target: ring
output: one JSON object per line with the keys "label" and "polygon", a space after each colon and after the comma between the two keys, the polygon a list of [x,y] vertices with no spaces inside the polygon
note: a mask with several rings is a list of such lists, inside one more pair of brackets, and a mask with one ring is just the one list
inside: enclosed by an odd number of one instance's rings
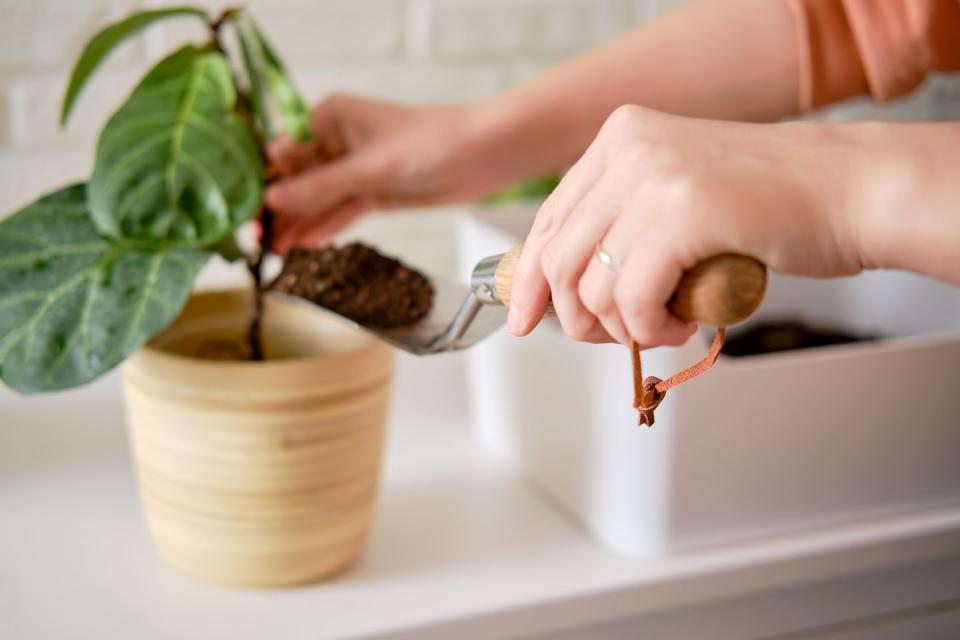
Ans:
{"label": "ring", "polygon": [[598,243],[595,248],[594,254],[601,264],[613,273],[618,273],[620,265],[618,261],[603,248],[602,245]]}

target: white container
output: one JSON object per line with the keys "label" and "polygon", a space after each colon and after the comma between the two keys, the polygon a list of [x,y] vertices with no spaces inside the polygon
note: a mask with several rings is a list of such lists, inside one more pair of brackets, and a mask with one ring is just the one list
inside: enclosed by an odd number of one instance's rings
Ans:
{"label": "white container", "polygon": [[[960,289],[928,279],[900,272],[872,272],[854,278],[820,281],[771,276],[767,297],[750,323],[773,318],[791,318],[863,334],[884,335],[884,340],[740,358],[722,357],[709,373],[669,391],[651,429],[636,426],[629,353],[623,346],[579,344],[566,339],[555,322],[545,322],[529,338],[517,339],[503,331],[467,352],[473,430],[481,444],[518,464],[553,499],[576,516],[599,542],[615,552],[653,555],[683,547],[718,543],[960,500]],[[461,230],[461,256],[465,272],[481,257],[505,251],[521,240],[536,210],[535,204],[486,211],[464,219]],[[644,352],[644,373],[665,378],[704,356],[711,334],[706,329],[684,346]]]}

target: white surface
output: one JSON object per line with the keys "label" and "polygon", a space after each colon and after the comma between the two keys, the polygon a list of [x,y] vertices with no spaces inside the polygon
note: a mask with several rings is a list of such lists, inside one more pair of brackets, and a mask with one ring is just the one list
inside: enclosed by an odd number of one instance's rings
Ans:
{"label": "white surface", "polygon": [[[960,501],[960,335],[960,289],[912,274],[887,271],[836,280],[788,278],[771,274],[767,295],[754,317],[733,333],[757,322],[795,318],[811,324],[893,339],[745,358],[722,357],[709,373],[671,390],[657,411],[654,429],[637,429],[629,351],[618,345],[573,344],[554,321],[546,321],[521,342],[506,335],[496,336],[467,353],[469,396],[477,439],[488,449],[525,471],[546,493],[580,519],[598,541],[619,553],[644,555],[826,525],[855,518]],[[502,252],[519,242],[537,204],[489,210],[463,220],[461,232],[463,267],[486,255]],[[682,347],[647,350],[643,355],[644,374],[666,378],[704,357],[711,336],[706,330]]]}
{"label": "white surface", "polygon": [[736,546],[712,548],[648,560],[624,560],[600,550],[518,476],[474,447],[466,432],[461,363],[456,355],[425,359],[401,358],[382,495],[372,536],[360,561],[330,583],[286,591],[239,591],[207,585],[177,574],[155,555],[142,522],[127,453],[117,376],[111,376],[84,391],[24,400],[0,389],[0,637],[5,639],[80,638],[304,638],[356,637],[379,633],[412,638],[486,638],[538,633],[706,602],[804,582],[960,554],[960,507],[932,510]]}

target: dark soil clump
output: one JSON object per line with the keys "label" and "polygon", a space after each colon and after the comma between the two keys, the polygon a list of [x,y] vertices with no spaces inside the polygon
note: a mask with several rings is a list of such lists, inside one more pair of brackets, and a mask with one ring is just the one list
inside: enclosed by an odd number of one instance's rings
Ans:
{"label": "dark soil clump", "polygon": [[351,319],[364,326],[387,328],[411,324],[426,316],[432,306],[434,291],[426,277],[396,260],[379,254],[375,249],[360,243],[354,243],[338,248],[330,246],[316,249],[297,248],[290,251],[285,258],[282,272],[269,287],[275,290],[302,297]]}
{"label": "dark soil clump", "polygon": [[[225,338],[209,338],[199,345],[196,351],[195,357],[206,360],[225,361],[243,361],[254,360],[249,343],[245,343],[240,340],[233,340]],[[262,355],[258,359],[263,359]]]}
{"label": "dark soil clump", "polygon": [[795,321],[785,321],[761,324],[728,339],[720,352],[730,356],[745,356],[850,343],[876,339],[875,336],[860,336],[840,331],[811,327]]}

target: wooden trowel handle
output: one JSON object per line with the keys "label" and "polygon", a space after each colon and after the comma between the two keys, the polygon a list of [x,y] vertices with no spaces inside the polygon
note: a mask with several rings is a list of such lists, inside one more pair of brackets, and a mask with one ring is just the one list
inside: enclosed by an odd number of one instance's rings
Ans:
{"label": "wooden trowel handle", "polygon": [[[684,274],[668,305],[669,310],[683,320],[718,326],[725,326],[737,323],[751,315],[763,299],[766,285],[766,266],[753,258],[734,254],[721,254],[703,261]],[[504,305],[509,305],[514,273],[523,247],[522,243],[501,256],[496,268],[496,285],[497,295]],[[546,314],[555,315],[552,304],[548,303]]]}

